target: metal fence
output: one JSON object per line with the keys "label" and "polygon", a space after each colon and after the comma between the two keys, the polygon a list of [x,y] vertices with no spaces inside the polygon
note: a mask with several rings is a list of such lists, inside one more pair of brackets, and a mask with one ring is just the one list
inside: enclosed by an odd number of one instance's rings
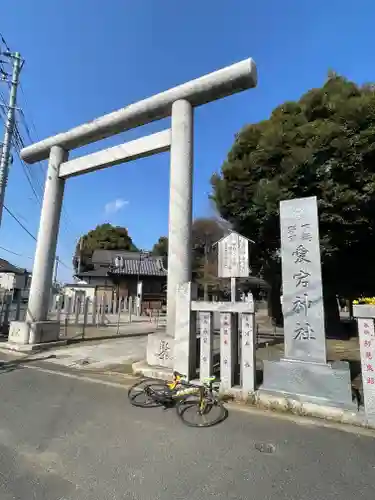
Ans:
{"label": "metal fence", "polygon": [[143,311],[132,297],[122,300],[108,300],[106,296],[92,297],[56,295],[52,297],[48,315],[48,320],[59,321],[61,325],[60,337],[65,338],[94,338],[126,334],[135,334],[157,329],[165,324],[165,316],[160,309],[150,309]]}
{"label": "metal fence", "polygon": [[0,291],[0,333],[4,335],[8,333],[10,321],[22,321],[26,319],[27,301],[26,303],[23,296],[20,292],[15,299],[13,292],[7,291]]}
{"label": "metal fence", "polygon": [[[124,333],[131,333],[129,327],[132,323],[135,332],[146,330],[155,330],[165,325],[165,312],[161,309],[139,308],[134,298],[130,297],[125,300],[115,301],[108,301],[106,296],[89,298],[80,296],[71,297],[58,294],[51,296],[47,320],[59,321],[61,325],[60,337],[71,338],[79,337],[84,338],[88,336],[93,338],[97,337],[117,335]],[[25,321],[28,304],[24,293],[17,293],[16,298],[12,292],[0,290],[0,332],[3,336],[9,333],[9,325],[11,321]]]}
{"label": "metal fence", "polygon": [[[135,333],[142,329],[157,330],[165,327],[166,312],[164,308],[149,308],[142,304],[142,308],[138,307],[134,297],[130,297],[120,300],[109,301],[105,295],[99,298],[56,294],[51,296],[48,315],[48,320],[59,321],[61,325],[61,337],[67,338],[78,338],[108,336],[122,334],[126,330],[129,334],[133,329]],[[21,291],[15,297],[12,292],[2,290],[0,294],[0,333],[6,336],[9,330],[9,322],[18,320],[23,322],[26,318],[27,304],[27,295]],[[263,321],[263,315],[257,317],[256,331],[258,343],[276,336],[276,328],[267,321],[267,325]],[[218,333],[220,326],[220,315],[215,313],[213,317],[213,330]],[[200,326],[197,318],[197,333],[199,334]],[[130,324],[134,325],[134,329],[129,328]]]}

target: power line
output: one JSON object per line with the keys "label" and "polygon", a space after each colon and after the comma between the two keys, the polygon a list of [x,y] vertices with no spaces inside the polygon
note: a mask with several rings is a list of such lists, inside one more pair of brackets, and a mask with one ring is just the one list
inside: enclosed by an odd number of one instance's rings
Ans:
{"label": "power line", "polygon": [[[28,235],[29,235],[36,243],[37,239],[24,225],[12,212],[9,208],[4,205],[4,208],[9,215],[13,218]],[[67,265],[59,258],[58,259],[60,264],[62,265],[69,270],[73,271],[73,268]],[[18,256],[19,254],[14,253]],[[11,252],[9,253],[13,253],[15,252]]]}
{"label": "power line", "polygon": [[[0,174],[3,173],[0,177],[2,189],[0,191],[0,222],[2,209],[3,207],[28,235],[36,241],[35,237],[9,209],[4,204],[4,195],[8,172],[11,158],[10,153],[12,145],[13,146],[19,158],[24,173],[37,202],[42,206],[43,186],[36,174],[36,170],[32,168],[23,161],[21,157],[21,150],[25,145],[20,129],[17,123],[15,114],[17,90],[19,86],[26,105],[26,97],[18,78],[24,62],[18,52],[12,52],[3,35],[0,32],[0,53],[12,62],[13,74],[8,75],[0,59],[0,74],[10,87],[10,96],[9,105],[6,104],[4,95],[0,92],[0,98],[4,105],[4,109],[0,104],[0,118],[4,113],[5,125],[5,133],[4,144],[2,145],[1,164]],[[26,119],[25,113],[21,110],[19,114],[20,121],[30,142],[33,143],[32,135]],[[65,207],[62,207],[63,214],[68,218]],[[32,127],[37,136],[35,124],[32,120]],[[1,43],[5,46],[6,50],[4,53],[1,49]],[[43,167],[38,163],[43,175],[45,175]],[[59,261],[66,269],[71,269],[61,261]],[[11,81],[8,79],[11,76]]]}
{"label": "power line", "polygon": [[[22,124],[28,138],[31,143],[35,142],[32,136],[31,129],[33,130],[37,139],[38,139],[38,135],[35,123],[29,112],[29,119],[31,126],[29,127],[26,119],[26,115],[24,110],[20,109],[20,120]],[[65,228],[72,236],[76,237],[70,226],[73,226],[73,222],[64,206],[62,208],[62,213],[65,219],[62,220]],[[31,175],[32,177],[35,170],[23,161],[20,155],[20,150],[25,146],[24,141],[18,148],[18,156],[21,162]],[[38,176],[35,175],[35,180],[38,185],[40,189],[40,200],[37,201],[41,204],[42,203],[43,193],[43,188],[39,180]],[[26,97],[22,84],[20,84],[21,94],[22,94],[25,106],[28,107],[28,103]],[[43,176],[46,174],[41,162],[37,162]],[[18,126],[16,135],[22,137],[20,133]]]}
{"label": "power line", "polygon": [[56,258],[61,265],[67,269],[71,271],[74,271],[73,268],[67,265],[62,261],[61,260],[58,256],[57,258]]}
{"label": "power line", "polygon": [[4,204],[4,208],[7,212],[24,230],[34,241],[37,241],[37,239],[23,224],[11,211],[12,210],[8,209]]}
{"label": "power line", "polygon": [[[21,58],[18,53],[12,53],[3,35],[0,32],[1,41],[8,51],[3,53],[6,57],[12,60],[13,70],[9,106],[6,105],[4,95],[1,94],[2,101],[7,109],[6,119],[5,134],[2,155],[2,161],[1,165],[4,170],[4,188],[0,191],[4,199],[4,193],[10,161],[10,151],[12,146],[17,151],[22,167],[24,173],[37,202],[41,204],[42,194],[38,193],[33,181],[37,183],[40,190],[43,190],[38,178],[34,178],[34,171],[29,168],[21,159],[20,152],[24,145],[23,139],[16,121],[15,111],[17,90],[19,85],[19,74],[24,62]],[[32,143],[31,135],[25,119],[21,114],[21,120],[23,117],[23,125]],[[1,217],[1,210],[4,200],[0,200],[0,219]]]}
{"label": "power line", "polygon": [[13,255],[19,256],[21,257],[25,257],[32,260],[33,258],[34,257],[26,256],[24,255],[10,250],[4,247],[0,246],[0,249],[4,251]]}
{"label": "power line", "polygon": [[[24,143],[19,131],[19,130],[16,124],[14,138],[15,142],[14,146],[16,151],[23,170],[29,184],[38,203],[41,204],[42,202],[42,195],[43,189],[39,180],[37,176],[33,177],[33,169],[23,161],[20,155],[21,150],[24,145]],[[37,191],[33,183],[33,179],[38,186],[39,194]]]}

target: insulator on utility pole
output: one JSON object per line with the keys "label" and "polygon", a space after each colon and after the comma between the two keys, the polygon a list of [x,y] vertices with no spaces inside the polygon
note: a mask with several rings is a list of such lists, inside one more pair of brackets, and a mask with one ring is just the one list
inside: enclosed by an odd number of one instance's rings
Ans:
{"label": "insulator on utility pole", "polygon": [[19,82],[19,77],[23,62],[21,55],[17,52],[14,53],[6,52],[2,54],[12,60],[13,67],[11,83],[8,109],[3,143],[1,152],[0,167],[0,227],[1,225],[6,188],[8,177],[10,164],[12,159],[11,152],[12,143],[15,126],[15,116],[17,97],[17,93]]}

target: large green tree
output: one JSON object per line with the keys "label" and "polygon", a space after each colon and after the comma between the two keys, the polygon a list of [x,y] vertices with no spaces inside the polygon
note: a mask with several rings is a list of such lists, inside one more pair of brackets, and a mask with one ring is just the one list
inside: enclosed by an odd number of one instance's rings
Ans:
{"label": "large green tree", "polygon": [[324,288],[326,296],[337,293],[350,297],[362,293],[374,293],[375,283],[375,269],[373,255],[375,244],[375,96],[374,87],[370,85],[360,86],[332,72],[323,86],[309,91],[298,101],[285,103],[275,109],[268,120],[245,127],[237,136],[220,173],[212,177],[213,197],[220,214],[234,225],[235,229],[256,241],[252,254],[252,267],[256,266],[273,285],[274,298],[280,294],[280,257],[279,204],[280,200],[316,195],[318,199]]}
{"label": "large green tree", "polygon": [[81,271],[90,269],[92,266],[91,260],[93,252],[98,249],[117,250],[137,251],[137,247],[133,243],[127,229],[123,227],[114,226],[106,222],[105,224],[99,225],[93,230],[82,236],[79,242],[77,243],[73,260],[73,264],[77,272],[79,254],[81,258]]}

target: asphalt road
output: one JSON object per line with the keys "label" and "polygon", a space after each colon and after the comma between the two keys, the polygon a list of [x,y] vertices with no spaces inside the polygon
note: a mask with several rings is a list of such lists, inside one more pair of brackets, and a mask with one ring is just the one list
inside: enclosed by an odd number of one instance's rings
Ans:
{"label": "asphalt road", "polygon": [[[28,368],[20,367],[10,371],[0,369],[0,500],[116,500],[120,499],[147,500],[265,499],[290,500],[373,500],[375,487],[375,440],[371,437],[310,425],[298,424],[262,414],[256,415],[241,411],[231,411],[227,421],[211,429],[194,429],[186,427],[178,420],[173,410],[139,409],[130,406],[124,389],[65,377]],[[274,452],[269,454],[257,450],[262,443],[274,445]]]}

